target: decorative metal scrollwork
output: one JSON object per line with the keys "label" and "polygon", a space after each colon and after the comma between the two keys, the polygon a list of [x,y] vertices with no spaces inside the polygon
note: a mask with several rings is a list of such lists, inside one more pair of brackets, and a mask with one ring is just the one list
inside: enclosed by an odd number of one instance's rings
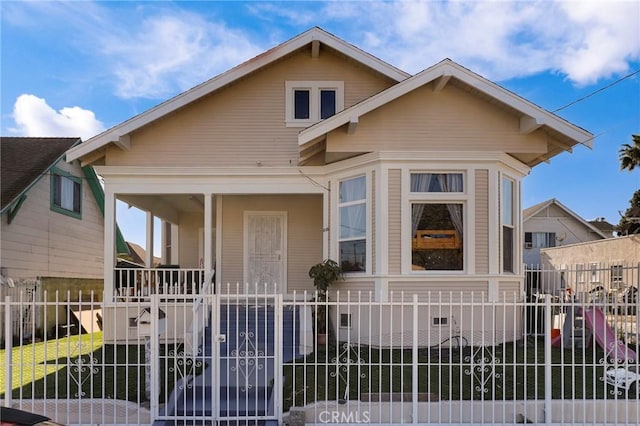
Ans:
{"label": "decorative metal scrollwork", "polygon": [[[167,354],[167,359],[175,359],[175,363],[168,367],[168,371],[171,373],[175,373],[179,379],[184,379],[190,377],[195,377],[204,366],[204,362],[201,356],[203,352],[202,348],[198,348],[194,354],[188,353],[184,351],[184,347],[179,350],[171,349]],[[189,380],[178,380],[179,384],[177,389],[191,389],[193,386],[193,382]]]}
{"label": "decorative metal scrollwork", "polygon": [[238,334],[241,340],[239,345],[230,352],[230,357],[236,360],[235,364],[230,365],[229,370],[235,372],[243,380],[239,381],[244,384],[239,387],[241,392],[248,392],[255,387],[248,378],[252,377],[259,371],[264,370],[264,364],[259,362],[257,358],[264,358],[266,355],[264,350],[260,350],[256,343],[256,333],[250,330],[248,331],[242,331]]}
{"label": "decorative metal scrollwork", "polygon": [[70,373],[69,376],[73,382],[77,385],[77,392],[73,395],[76,397],[84,397],[86,393],[83,388],[84,384],[89,380],[92,374],[98,374],[100,370],[97,365],[99,361],[94,358],[92,354],[84,356],[78,356],[76,359],[72,361],[69,369]]}
{"label": "decorative metal scrollwork", "polygon": [[500,379],[503,375],[494,369],[497,365],[501,365],[501,359],[495,356],[494,349],[489,347],[480,347],[473,350],[471,354],[464,357],[464,362],[471,365],[465,367],[464,371],[465,375],[472,376],[476,384],[474,388],[476,392],[488,394],[491,383],[495,383],[496,389],[501,387],[496,381]]}
{"label": "decorative metal scrollwork", "polygon": [[[360,357],[355,345],[348,343],[343,343],[339,354],[331,359],[330,363],[337,367],[329,372],[329,376],[333,378],[338,378],[340,382],[344,383],[345,386],[344,399],[348,399],[350,383],[350,368],[353,366],[358,367],[365,365],[365,361]],[[360,371],[359,378],[363,379],[367,376],[364,371]]]}

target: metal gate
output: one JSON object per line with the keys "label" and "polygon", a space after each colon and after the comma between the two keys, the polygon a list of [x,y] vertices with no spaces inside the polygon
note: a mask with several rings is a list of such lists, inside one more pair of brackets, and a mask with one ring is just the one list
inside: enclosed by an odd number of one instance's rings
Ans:
{"label": "metal gate", "polygon": [[[241,422],[247,424],[279,424],[282,419],[281,393],[282,368],[280,362],[282,355],[282,296],[270,294],[237,294],[233,295],[210,295],[199,298],[193,303],[193,320],[184,329],[184,345],[165,343],[159,345],[158,357],[161,381],[157,419],[175,422],[195,422],[205,424],[224,422]],[[161,391],[173,387],[171,393]],[[165,310],[161,301],[159,309]]]}

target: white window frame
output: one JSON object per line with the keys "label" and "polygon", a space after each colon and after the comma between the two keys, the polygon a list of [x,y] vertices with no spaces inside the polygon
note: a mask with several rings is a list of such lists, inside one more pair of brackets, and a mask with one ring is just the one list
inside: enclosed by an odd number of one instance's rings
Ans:
{"label": "white window frame", "polygon": [[600,283],[600,266],[599,262],[589,262],[589,282],[592,283]]}
{"label": "white window frame", "polygon": [[[367,173],[363,173],[337,179],[337,196],[335,202],[337,209],[336,224],[337,222],[337,232],[336,239],[337,243],[336,252],[336,259],[341,264],[340,251],[340,243],[344,241],[353,241],[365,239],[365,258],[364,271],[346,271],[345,274],[365,274],[370,271],[371,259],[370,240],[371,236],[370,229],[370,201],[371,197],[370,190],[370,179]],[[340,233],[340,229],[341,225],[340,220],[341,216],[340,212],[341,208],[363,204],[365,207],[365,234],[363,238],[358,237],[350,238],[341,238]],[[365,199],[344,202],[340,203],[340,183],[351,180],[363,177],[365,181]]]}
{"label": "white window frame", "polygon": [[[402,216],[401,237],[402,273],[410,275],[460,275],[468,273],[470,266],[470,241],[473,230],[470,224],[469,212],[473,208],[470,204],[471,198],[469,177],[470,170],[457,168],[453,169],[426,168],[416,169],[403,169],[402,186]],[[412,267],[412,206],[415,203],[446,204],[461,204],[463,221],[463,264],[460,270],[423,270],[414,271]],[[411,192],[411,175],[420,173],[443,174],[461,174],[463,191],[459,192]]]}
{"label": "white window frame", "polygon": [[624,266],[622,262],[614,262],[609,266],[610,274],[611,286],[614,287],[614,286],[619,287],[623,283],[624,279]]}
{"label": "white window frame", "polygon": [[[504,274],[513,274],[518,273],[517,261],[519,254],[517,249],[518,245],[518,226],[519,222],[517,202],[518,198],[518,181],[512,177],[505,174],[500,174],[499,195],[499,207],[500,241],[500,271]],[[510,271],[505,270],[504,257],[505,259],[504,234],[504,228],[506,227],[512,229],[512,270]],[[505,224],[503,216],[504,188],[504,180],[511,182],[511,224]]]}
{"label": "white window frame", "polygon": [[[285,122],[287,127],[306,127],[320,121],[320,92],[323,90],[335,90],[336,94],[336,103],[335,108],[336,114],[344,109],[344,81],[285,81]],[[294,114],[294,95],[296,90],[309,90],[310,94],[309,119],[295,119]]]}

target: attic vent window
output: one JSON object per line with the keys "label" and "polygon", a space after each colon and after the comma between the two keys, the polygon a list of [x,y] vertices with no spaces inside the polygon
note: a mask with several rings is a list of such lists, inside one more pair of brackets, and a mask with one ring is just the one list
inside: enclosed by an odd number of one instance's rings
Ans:
{"label": "attic vent window", "polygon": [[338,81],[287,81],[285,86],[285,115],[286,127],[306,127],[324,119],[331,117],[344,108],[344,82]]}

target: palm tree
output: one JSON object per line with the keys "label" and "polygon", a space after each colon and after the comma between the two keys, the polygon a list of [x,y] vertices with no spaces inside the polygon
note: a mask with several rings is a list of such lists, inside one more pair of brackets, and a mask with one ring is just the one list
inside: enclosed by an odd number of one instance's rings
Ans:
{"label": "palm tree", "polygon": [[632,135],[633,144],[622,144],[622,147],[619,151],[619,157],[621,166],[621,170],[633,171],[635,167],[640,168],[640,134],[635,134],[637,135]]}

